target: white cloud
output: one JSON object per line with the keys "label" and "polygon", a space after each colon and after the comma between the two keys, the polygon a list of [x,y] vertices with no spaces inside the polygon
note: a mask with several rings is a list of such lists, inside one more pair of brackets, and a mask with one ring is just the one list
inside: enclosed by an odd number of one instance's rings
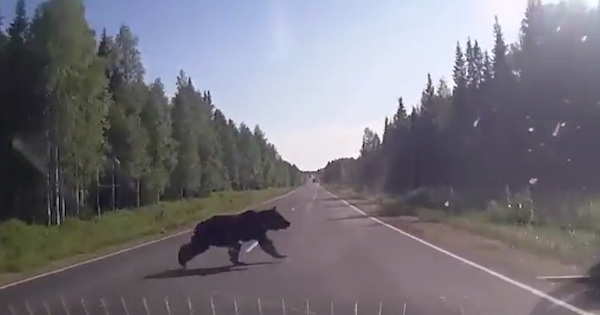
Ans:
{"label": "white cloud", "polygon": [[268,135],[270,141],[275,144],[279,152],[283,158],[295,164],[302,170],[315,170],[324,167],[328,161],[343,157],[357,157],[361,144],[363,132],[365,127],[370,127],[381,135],[383,127],[380,121],[372,122],[367,122],[363,124],[354,124],[332,123],[313,126],[308,120],[303,127],[292,129],[286,129],[279,132]]}

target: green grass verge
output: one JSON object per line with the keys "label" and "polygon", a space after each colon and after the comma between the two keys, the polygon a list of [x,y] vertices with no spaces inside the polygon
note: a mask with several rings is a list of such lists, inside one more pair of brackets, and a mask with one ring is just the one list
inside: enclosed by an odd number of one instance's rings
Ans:
{"label": "green grass verge", "polygon": [[529,252],[558,259],[564,262],[583,265],[587,265],[595,261],[600,242],[597,234],[593,232],[581,229],[566,231],[559,227],[550,225],[540,226],[522,226],[498,223],[489,220],[488,216],[484,213],[476,215],[454,216],[448,218],[447,222],[455,227],[463,229],[479,235],[498,240]]}
{"label": "green grass verge", "polygon": [[8,221],[0,224],[0,274],[21,273],[44,267],[74,256],[96,252],[138,239],[163,234],[188,226],[217,213],[237,212],[288,192],[293,188],[275,188],[263,190],[235,192],[231,191],[213,193],[207,198],[173,202],[165,202],[133,210],[120,210],[106,213],[101,217],[96,217],[90,220],[69,219],[59,226],[51,226],[29,225],[17,220]]}

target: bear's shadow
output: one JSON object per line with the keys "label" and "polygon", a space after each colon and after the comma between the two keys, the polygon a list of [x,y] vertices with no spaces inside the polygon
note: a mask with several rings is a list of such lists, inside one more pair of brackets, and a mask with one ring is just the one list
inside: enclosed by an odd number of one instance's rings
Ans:
{"label": "bear's shadow", "polygon": [[161,279],[174,278],[194,276],[207,276],[236,271],[240,271],[247,270],[249,266],[266,265],[278,263],[275,261],[269,261],[265,262],[247,263],[240,265],[232,265],[216,267],[204,268],[183,269],[183,268],[172,269],[161,272],[148,275],[145,276],[144,279]]}

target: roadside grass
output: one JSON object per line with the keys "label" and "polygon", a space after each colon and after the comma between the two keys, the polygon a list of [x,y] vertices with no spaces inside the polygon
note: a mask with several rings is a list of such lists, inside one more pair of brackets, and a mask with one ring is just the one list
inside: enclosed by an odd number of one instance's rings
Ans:
{"label": "roadside grass", "polygon": [[[453,203],[447,202],[448,194],[440,191],[414,191],[398,197],[386,197],[366,192],[358,192],[346,187],[325,185],[326,189],[330,190],[342,198],[368,200],[379,205],[369,214],[386,217],[409,216],[416,218],[412,224],[423,222],[443,223],[469,232],[500,241],[513,247],[537,254],[558,259],[563,262],[584,265],[596,262],[596,256],[600,247],[600,205],[600,200],[595,201],[593,197],[586,198],[587,201],[576,204],[563,205],[561,211],[556,211],[560,206],[553,200],[554,204],[543,199],[535,208],[541,208],[536,211],[525,210],[533,203],[530,198],[526,198],[522,195],[514,195],[512,202],[515,206],[511,206],[497,202],[493,209],[485,209],[485,203],[478,204],[467,199],[478,199],[462,196],[462,201],[455,197]],[[556,213],[551,213],[548,209],[554,209]]]}
{"label": "roadside grass", "polygon": [[550,225],[538,226],[531,226],[515,225],[496,223],[490,220],[488,216],[482,215],[455,216],[448,220],[449,224],[455,227],[490,238],[496,239],[513,246],[533,253],[558,259],[563,262],[585,265],[595,262],[597,253],[600,248],[600,242],[597,233],[583,229],[574,229],[570,231],[566,231],[557,226]]}
{"label": "roadside grass", "polygon": [[253,206],[288,192],[294,188],[273,188],[262,190],[233,192],[235,191],[216,192],[206,198],[172,202],[165,202],[132,210],[127,209],[108,212],[99,217],[94,217],[88,220],[73,218],[68,219],[60,226],[29,225],[21,221],[11,220],[0,224],[0,274],[21,273],[44,267],[77,255],[93,253],[138,239],[162,234],[189,226],[214,214],[238,212],[249,206]]}

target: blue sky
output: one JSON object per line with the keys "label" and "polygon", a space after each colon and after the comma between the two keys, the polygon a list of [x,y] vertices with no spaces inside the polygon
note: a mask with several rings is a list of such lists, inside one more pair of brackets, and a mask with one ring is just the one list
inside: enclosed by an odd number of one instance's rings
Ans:
{"label": "blue sky", "polygon": [[[358,155],[363,129],[368,126],[381,133],[385,116],[394,113],[397,97],[402,96],[408,106],[417,103],[429,71],[435,80],[443,77],[450,79],[456,41],[464,42],[469,36],[480,41],[482,47],[491,48],[493,16],[498,14],[508,40],[515,41],[526,0],[429,0],[425,1],[377,0],[252,0],[182,0],[176,1],[140,0],[86,0],[86,14],[92,27],[99,31],[104,27],[113,35],[121,23],[127,23],[138,36],[148,81],[161,77],[169,93],[173,93],[175,79],[179,69],[184,69],[198,88],[211,90],[215,104],[237,122],[243,121],[250,125],[260,124],[270,141],[274,143],[283,157],[305,170],[318,169],[334,158]],[[15,0],[2,0],[1,8],[9,23],[13,11]],[[40,0],[28,0],[29,15]]]}

